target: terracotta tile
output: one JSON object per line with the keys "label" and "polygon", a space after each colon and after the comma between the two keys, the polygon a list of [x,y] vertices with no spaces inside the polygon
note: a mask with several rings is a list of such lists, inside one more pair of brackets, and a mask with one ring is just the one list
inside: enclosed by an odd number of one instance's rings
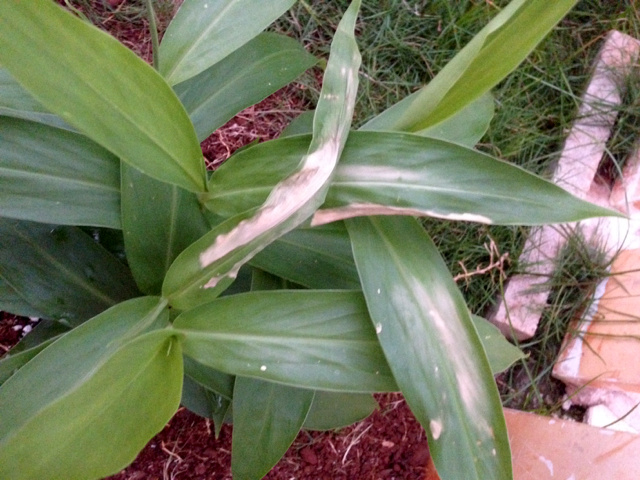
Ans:
{"label": "terracotta tile", "polygon": [[577,386],[586,385],[592,388],[611,388],[617,390],[640,393],[640,313],[640,248],[621,251],[611,266],[611,275],[599,287],[596,293],[595,311],[589,314],[580,330],[582,335],[570,341],[554,368],[554,376],[569,384]]}
{"label": "terracotta tile", "polygon": [[[505,408],[505,415],[512,453],[514,480],[544,480],[548,479],[571,480],[640,480],[640,435],[598,428],[580,423],[550,418]],[[432,463],[426,469],[425,480],[438,480],[439,478]]]}
{"label": "terracotta tile", "polygon": [[[572,127],[553,176],[553,181],[578,197],[606,204],[609,196],[609,191],[595,191],[594,177],[606,148],[606,144],[617,114],[616,106],[621,103],[621,78],[627,75],[638,56],[640,44],[631,37],[616,31],[611,31],[596,60],[593,74],[583,98],[576,121]],[[503,298],[499,299],[495,309],[489,318],[505,335],[522,340],[532,337],[536,331],[541,313],[545,306],[549,291],[544,284],[553,271],[557,254],[565,242],[565,235],[558,233],[557,227],[542,227],[533,229],[525,245],[524,254],[519,258],[520,265],[529,265],[528,274],[513,277],[507,284]]]}
{"label": "terracotta tile", "polygon": [[539,480],[550,479],[573,480],[640,480],[640,435],[593,427],[580,423],[549,418],[511,410],[504,410],[511,444],[514,469],[514,480]]}

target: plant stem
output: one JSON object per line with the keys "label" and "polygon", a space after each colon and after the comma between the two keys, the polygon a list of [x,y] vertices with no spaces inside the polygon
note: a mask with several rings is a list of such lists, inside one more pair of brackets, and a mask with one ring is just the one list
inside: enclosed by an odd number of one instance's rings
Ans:
{"label": "plant stem", "polygon": [[157,71],[159,68],[159,60],[158,55],[159,43],[157,25],[155,13],[153,6],[153,0],[146,0],[148,15],[149,28],[151,36],[152,46],[152,64]]}

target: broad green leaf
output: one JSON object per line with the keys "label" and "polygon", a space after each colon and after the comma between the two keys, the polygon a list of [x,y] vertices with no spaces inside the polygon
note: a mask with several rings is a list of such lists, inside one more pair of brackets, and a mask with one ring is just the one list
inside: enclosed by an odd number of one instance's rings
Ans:
{"label": "broad green leaf", "polygon": [[[153,435],[160,431],[178,408],[182,383],[182,358],[179,344],[169,330],[159,330],[142,336],[124,345],[97,363],[91,363],[91,370],[80,378],[74,370],[56,370],[55,377],[42,378],[42,373],[50,369],[41,362],[27,373],[27,368],[57,346],[52,345],[0,388],[0,408],[6,416],[19,419],[0,423],[0,477],[9,480],[28,480],[38,478],[57,480],[100,478],[116,473],[130,463]],[[55,397],[36,391],[25,384],[25,378],[46,386],[61,376],[74,377],[76,381],[72,388]],[[37,404],[37,408],[27,409],[18,404],[38,393],[42,395],[24,403]],[[78,362],[86,359],[72,354]],[[31,410],[29,416],[25,418],[25,410]],[[44,395],[48,401],[41,400]]]}
{"label": "broad green leaf", "polygon": [[308,151],[293,173],[277,184],[262,205],[256,210],[239,215],[220,225],[186,250],[176,260],[169,270],[163,286],[163,295],[170,299],[171,305],[179,309],[186,309],[208,301],[219,294],[237,274],[240,267],[273,241],[295,228],[311,216],[323,202],[334,170],[349,132],[358,84],[357,73],[360,62],[360,57],[353,34],[360,1],[352,3],[339,25],[333,41],[320,98],[314,118],[314,131]]}
{"label": "broad green leaf", "polygon": [[255,0],[185,0],[164,34],[159,51],[159,70],[171,85],[175,85],[197,75],[223,59],[253,38],[289,9],[296,0],[273,0],[256,2]]}
{"label": "broad green leaf", "polygon": [[513,0],[470,41],[425,87],[401,101],[367,123],[362,129],[369,130],[395,130],[417,132],[438,124],[461,110],[487,92],[518,66],[535,47],[577,2],[577,0]]}
{"label": "broad green leaf", "polygon": [[488,129],[491,121],[494,115],[494,99],[492,93],[488,92],[443,121],[424,130],[419,131],[414,133],[422,136],[444,140],[466,146],[470,148],[474,147],[484,135]]}
{"label": "broad green leaf", "polygon": [[[518,224],[531,225],[575,221],[592,216],[619,215],[614,211],[602,208],[576,198],[561,188],[516,166],[464,146],[411,134],[388,132],[351,132],[337,167],[324,205],[315,215],[313,222],[319,224],[353,216],[372,215],[418,215],[495,224]],[[263,143],[233,156],[212,175],[205,201],[208,209],[225,216],[256,207],[275,185],[294,166],[296,157],[305,147],[306,135]]]}
{"label": "broad green leaf", "polygon": [[338,392],[316,391],[313,402],[303,425],[303,429],[312,430],[331,430],[341,428],[350,425],[367,417],[378,407],[377,401],[369,394],[347,393]]}
{"label": "broad green leaf", "polygon": [[106,150],[79,134],[33,122],[4,117],[0,117],[0,201],[2,205],[2,216],[19,219],[58,224],[100,226],[120,229],[120,213],[119,160]]}
{"label": "broad green leaf", "polygon": [[6,69],[0,67],[0,116],[5,116],[38,122],[52,126],[69,130],[74,129],[66,123],[59,117],[49,112],[24,89],[9,73]]}
{"label": "broad green leaf", "polygon": [[7,284],[27,303],[50,319],[63,320],[71,325],[77,325],[121,301],[139,295],[129,269],[78,228],[50,225],[0,218],[0,278]]}
{"label": "broad green leaf", "polygon": [[44,318],[45,314],[35,309],[33,305],[15,289],[5,281],[0,272],[0,310],[8,312],[20,316]]}
{"label": "broad green leaf", "polygon": [[185,374],[201,385],[227,399],[232,400],[235,377],[213,369],[202,364],[189,357],[184,357],[184,366]]}
{"label": "broad green leaf", "polygon": [[258,480],[263,478],[282,457],[295,439],[306,417],[314,397],[314,391],[281,385],[245,377],[237,377],[234,390],[233,411],[232,459],[231,467],[234,480]]}
{"label": "broad green leaf", "polygon": [[279,138],[285,138],[291,136],[299,135],[308,134],[312,133],[313,123],[313,119],[315,112],[312,110],[304,112],[291,121],[291,122],[280,134]]}
{"label": "broad green leaf", "polygon": [[378,338],[391,369],[412,411],[427,433],[430,451],[440,477],[444,479],[512,479],[510,449],[500,399],[489,364],[466,305],[437,249],[420,224],[414,218],[396,217],[371,217],[348,220],[346,224],[353,243],[354,254],[367,304]]}
{"label": "broad green leaf", "polygon": [[260,252],[251,260],[250,264],[294,283],[316,289],[343,289],[360,290],[360,285],[351,250],[351,244],[345,228],[342,222],[336,222],[331,224],[313,228],[299,227],[273,242]]}
{"label": "broad green leaf", "polygon": [[[147,359],[137,358],[139,354],[159,349],[160,357],[166,359],[171,330],[160,330],[154,337],[143,337],[142,349],[129,347],[140,335],[167,325],[169,317],[165,302],[153,297],[144,297],[121,303],[62,336],[35,357],[0,387],[0,472],[0,478],[33,478],[62,479],[106,476],[129,462],[154,432],[149,431],[150,425],[159,430],[164,425],[147,421],[156,417],[156,412],[166,412],[166,403],[172,396],[179,400],[179,391],[170,395],[167,391],[175,375],[182,376],[181,368],[175,373],[176,359],[172,360],[173,368],[162,367],[162,382],[155,376],[151,380],[156,386],[130,383],[139,375],[143,375]],[[74,468],[95,468],[109,463],[109,470],[101,473],[74,473]],[[165,391],[157,400],[141,399],[139,395],[152,395],[159,389]],[[118,460],[119,467],[113,468],[113,458],[124,453],[128,461]],[[180,360],[179,345],[175,345],[171,356]],[[134,420],[139,415],[146,419],[144,428]],[[104,438],[118,438],[118,442],[105,442]],[[114,413],[101,410],[122,407]],[[92,454],[98,450],[102,453],[98,456]]]}
{"label": "broad green leaf", "polygon": [[180,253],[196,240],[209,231],[208,223],[203,214],[196,195],[181,188],[158,181],[123,163],[121,184],[122,196],[122,223],[128,263],[140,290],[147,294],[156,294],[160,292],[165,275],[171,264]]}
{"label": "broad green leaf", "polygon": [[311,55],[296,41],[288,37],[264,32],[216,64],[194,77],[175,86],[174,89],[187,111],[193,123],[200,142],[242,110],[257,103],[291,82],[306,70],[317,64],[317,59]]}
{"label": "broad green leaf", "polygon": [[487,356],[491,369],[494,374],[500,373],[508,368],[518,360],[525,358],[524,352],[509,342],[500,331],[500,330],[484,318],[471,314],[471,318],[480,338]]}
{"label": "broad green leaf", "polygon": [[202,154],[192,124],[176,95],[156,71],[115,39],[70,14],[49,0],[30,0],[26,2],[0,2],[0,62],[21,85],[47,109],[126,162],[155,178],[197,192],[204,190],[205,172]]}
{"label": "broad green leaf", "polygon": [[382,356],[362,295],[358,292],[341,291],[281,290],[248,293],[221,298],[181,314],[173,323],[177,333],[183,336],[183,353],[201,363],[223,372],[271,381],[298,387],[335,391],[358,392],[395,391],[397,387]]}
{"label": "broad green leaf", "polygon": [[0,384],[4,383],[8,378],[50,344],[70,329],[58,322],[41,319],[37,326],[23,338],[6,354],[0,358]]}
{"label": "broad green leaf", "polygon": [[181,400],[182,405],[191,411],[202,417],[212,419],[214,423],[215,435],[217,438],[227,415],[229,414],[232,402],[213,391],[203,386],[187,375],[183,377],[183,384]]}

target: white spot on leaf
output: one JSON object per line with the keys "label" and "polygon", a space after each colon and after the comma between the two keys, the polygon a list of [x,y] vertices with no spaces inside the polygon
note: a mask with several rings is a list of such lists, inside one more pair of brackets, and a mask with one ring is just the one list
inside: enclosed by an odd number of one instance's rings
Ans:
{"label": "white spot on leaf", "polygon": [[376,333],[379,334],[382,332],[382,325],[381,323],[377,323],[375,327]]}
{"label": "white spot on leaf", "polygon": [[438,440],[441,434],[443,429],[442,422],[438,420],[431,420],[429,426],[432,435],[434,439],[434,440]]}
{"label": "white spot on leaf", "polygon": [[261,371],[263,372],[267,370],[267,366],[266,365],[262,365],[260,368]]}

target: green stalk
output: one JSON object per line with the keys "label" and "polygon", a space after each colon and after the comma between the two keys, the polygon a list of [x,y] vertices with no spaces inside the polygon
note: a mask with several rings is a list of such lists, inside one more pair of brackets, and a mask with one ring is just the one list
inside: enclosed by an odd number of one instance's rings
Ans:
{"label": "green stalk", "polygon": [[153,0],[146,0],[148,15],[149,27],[151,35],[152,47],[152,64],[157,71],[159,68],[159,60],[158,55],[159,43],[157,25],[155,13],[153,6]]}

